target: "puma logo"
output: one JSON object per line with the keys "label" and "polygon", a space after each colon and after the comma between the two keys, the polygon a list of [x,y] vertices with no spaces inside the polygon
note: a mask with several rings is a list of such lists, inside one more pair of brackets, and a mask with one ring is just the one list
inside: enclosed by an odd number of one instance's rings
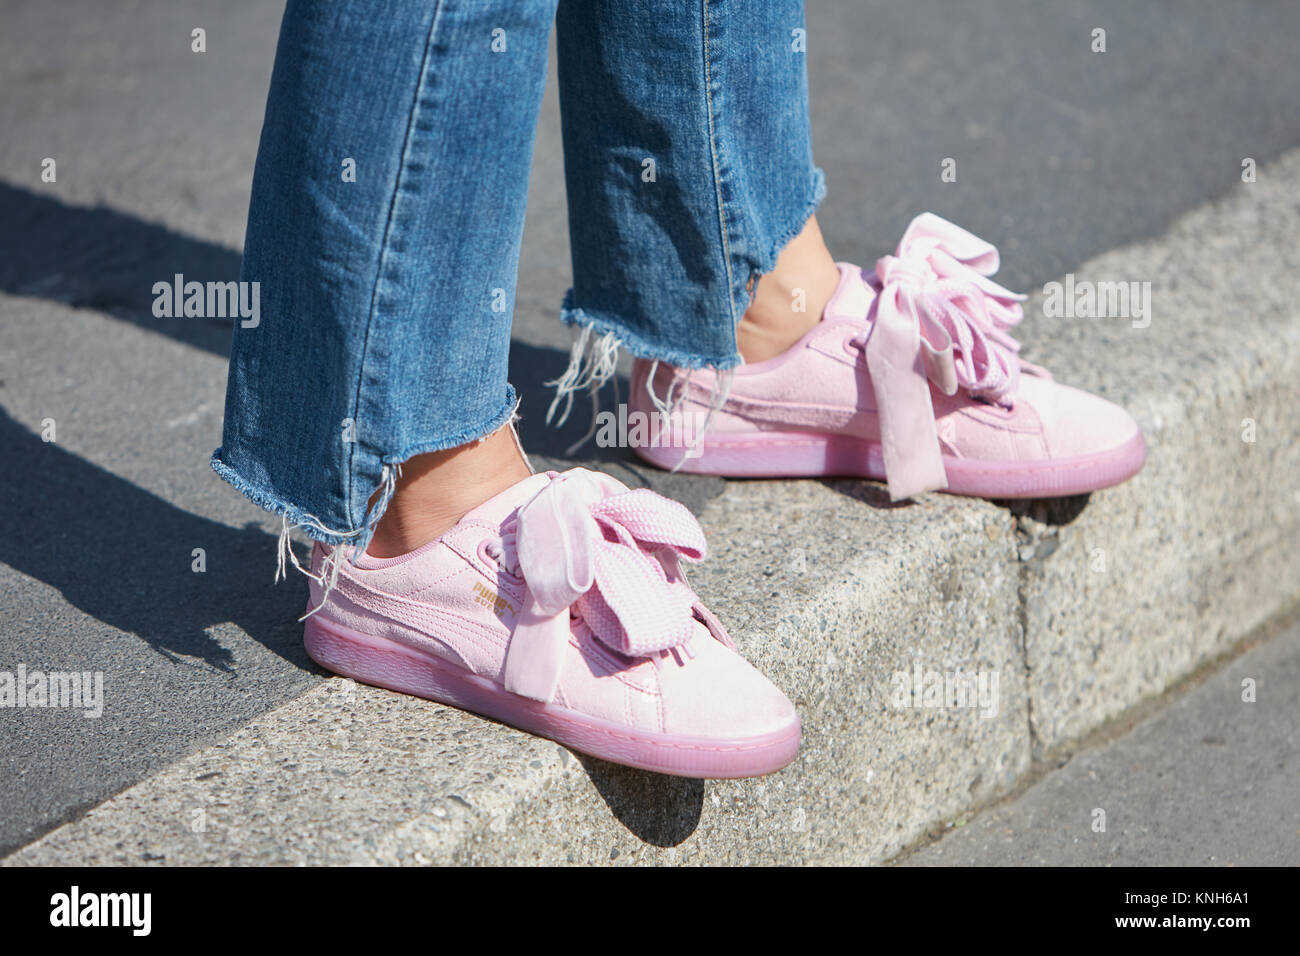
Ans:
{"label": "puma logo", "polygon": [[517,616],[517,610],[508,600],[477,581],[472,588],[475,601],[481,605],[492,609],[497,616],[503,619],[507,610],[512,616]]}

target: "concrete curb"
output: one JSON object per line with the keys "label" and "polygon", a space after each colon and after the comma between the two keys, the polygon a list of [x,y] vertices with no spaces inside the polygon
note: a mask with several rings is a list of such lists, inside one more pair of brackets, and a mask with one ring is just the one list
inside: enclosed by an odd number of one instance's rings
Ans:
{"label": "concrete curb", "polygon": [[[1009,791],[1035,764],[1232,647],[1293,602],[1300,589],[1300,449],[1291,415],[1300,404],[1300,198],[1300,152],[1293,152],[1223,199],[1183,217],[1160,239],[1114,251],[1081,266],[1074,279],[1151,282],[1152,322],[1137,329],[1126,319],[1046,319],[1035,296],[1024,333],[1028,354],[1067,381],[1103,392],[1134,411],[1152,447],[1147,469],[1129,485],[1090,497],[1012,507],[935,495],[891,508],[878,486],[860,482],[732,482],[702,509],[714,556],[694,581],[703,595],[732,627],[746,654],[797,700],[806,738],[797,764],[766,780],[715,784],[663,778],[574,757],[562,748],[445,708],[332,679],[220,743],[181,761],[5,859],[6,864],[72,863],[857,862],[887,859],[933,825]],[[997,712],[984,717],[978,707],[899,707],[894,675],[922,673],[978,672],[998,678]]]}
{"label": "concrete curb", "polygon": [[1300,859],[1300,753],[1294,743],[1300,735],[1300,625],[1279,621],[1265,640],[1226,662],[1216,662],[1181,682],[1178,688],[1155,702],[1159,712],[1127,715],[1077,754],[1007,800],[972,815],[964,825],[948,828],[941,839],[900,855],[892,862],[905,866],[1295,866]]}

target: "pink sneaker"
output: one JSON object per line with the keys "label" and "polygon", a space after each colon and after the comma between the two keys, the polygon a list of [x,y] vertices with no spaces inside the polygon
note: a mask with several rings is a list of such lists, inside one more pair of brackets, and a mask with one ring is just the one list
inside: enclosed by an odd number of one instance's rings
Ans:
{"label": "pink sneaker", "polygon": [[472,511],[440,538],[407,555],[385,560],[362,555],[356,566],[339,559],[332,588],[324,587],[327,548],[315,546],[305,642],[310,657],[336,674],[480,713],[608,761],[668,774],[695,777],[746,777],[774,772],[793,761],[802,734],[795,708],[779,690],[739,655],[730,637],[689,586],[678,562],[704,559],[705,535],[687,509],[646,489],[631,491],[612,477],[577,468],[531,476]]}
{"label": "pink sneaker", "polygon": [[[631,409],[652,423],[636,450],[641,457],[661,467],[728,476],[860,476],[887,480],[893,501],[931,490],[995,498],[1033,498],[1081,494],[1120,483],[1140,471],[1147,451],[1139,427],[1123,409],[1094,395],[1055,383],[1047,372],[1020,359],[1008,329],[1022,319],[1021,297],[989,280],[999,265],[995,247],[929,212],[912,221],[894,255],[880,259],[873,274],[841,263],[841,281],[819,324],[780,357],[736,368],[728,391],[712,370],[683,371],[639,360],[633,369]],[[706,430],[702,427],[710,407],[716,409]]]}

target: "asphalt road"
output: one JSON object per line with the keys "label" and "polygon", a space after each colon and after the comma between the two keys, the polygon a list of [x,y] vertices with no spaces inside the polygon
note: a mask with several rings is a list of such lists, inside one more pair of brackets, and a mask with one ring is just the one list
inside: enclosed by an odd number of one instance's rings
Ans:
{"label": "asphalt road", "polygon": [[1230,662],[1163,710],[1114,741],[1079,754],[1012,801],[962,820],[939,840],[906,856],[898,862],[910,866],[1095,866],[1120,865],[1223,866],[1295,866],[1300,860],[1300,752],[1300,627]]}
{"label": "asphalt road", "polygon": [[[109,703],[101,720],[50,710],[0,711],[0,853],[13,848],[311,685],[320,675],[302,654],[294,618],[306,595],[301,580],[271,587],[275,524],[210,473],[206,460],[219,438],[228,330],[216,323],[154,319],[149,310],[152,283],[177,271],[201,280],[235,278],[280,4],[250,0],[118,3],[12,0],[0,8],[0,534],[0,667],[102,670]],[[1245,156],[1263,164],[1300,140],[1295,91],[1300,88],[1300,7],[1272,2],[993,0],[962,3],[811,0],[808,19],[815,148],[831,189],[819,217],[836,256],[868,263],[890,248],[912,215],[930,209],[999,244],[1004,256],[1003,282],[1022,289],[1049,280],[1099,251],[1160,233],[1169,219],[1236,184]],[[531,448],[555,456],[573,436],[542,430],[543,382],[564,368],[569,338],[555,317],[569,271],[556,96],[550,85],[540,125],[522,258],[511,372],[524,397],[524,438]],[[670,490],[698,505],[718,484],[681,478]],[[58,160],[58,182],[42,183],[40,162],[48,155]],[[190,52],[190,29],[207,29],[208,52]],[[940,163],[957,160],[957,181],[940,182]],[[1106,53],[1089,49],[1095,27],[1106,29]],[[192,571],[194,547],[207,554],[207,571]],[[57,424],[57,442],[40,440],[46,419]]]}

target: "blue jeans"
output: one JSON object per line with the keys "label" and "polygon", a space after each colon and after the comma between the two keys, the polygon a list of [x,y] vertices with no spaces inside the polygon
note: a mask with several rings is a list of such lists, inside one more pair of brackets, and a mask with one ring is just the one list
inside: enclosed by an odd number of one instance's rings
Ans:
{"label": "blue jeans", "polygon": [[756,277],[773,268],[779,251],[805,224],[825,190],[811,155],[801,0],[385,0],[290,0],[282,24],[252,190],[241,280],[260,284],[260,321],[235,324],[222,445],[213,455],[213,468],[252,500],[324,542],[365,544],[384,504],[397,465],[413,456],[461,445],[490,434],[511,419],[517,400],[507,378],[507,358],[530,159],[545,75],[551,22],[556,25],[573,281],[561,317],[637,355],[684,367],[730,368],[739,362],[735,332]]}

